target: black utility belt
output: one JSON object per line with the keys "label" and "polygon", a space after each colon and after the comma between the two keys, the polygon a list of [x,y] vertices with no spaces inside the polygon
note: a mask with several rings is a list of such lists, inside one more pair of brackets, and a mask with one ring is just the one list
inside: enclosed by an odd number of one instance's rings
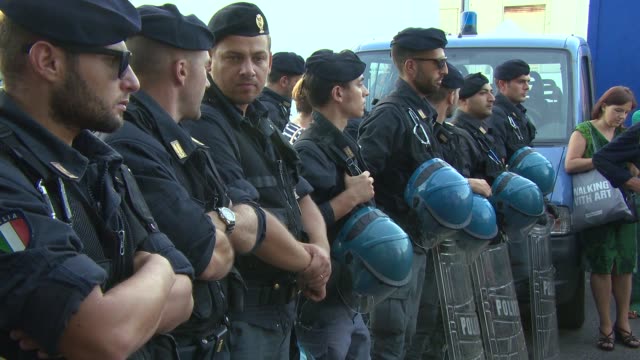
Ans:
{"label": "black utility belt", "polygon": [[176,337],[176,341],[178,345],[178,351],[181,360],[188,360],[211,359],[215,358],[214,354],[221,352],[229,341],[229,320],[225,315],[225,323],[218,326],[210,335],[203,337],[199,337],[187,339],[181,339],[180,337]]}
{"label": "black utility belt", "polygon": [[244,305],[254,306],[275,305],[284,305],[289,303],[295,299],[299,293],[296,283],[289,280],[284,282],[274,282],[270,285],[255,286],[249,283],[245,294]]}

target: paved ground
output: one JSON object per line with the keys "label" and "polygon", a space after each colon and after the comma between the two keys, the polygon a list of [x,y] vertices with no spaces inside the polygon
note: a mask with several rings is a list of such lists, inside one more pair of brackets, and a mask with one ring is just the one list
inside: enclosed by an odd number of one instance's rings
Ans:
{"label": "paved ground", "polygon": [[[607,360],[640,359],[640,349],[633,349],[627,348],[620,343],[616,343],[614,351],[610,352],[605,352],[598,349],[595,344],[598,336],[598,318],[588,280],[585,294],[585,306],[586,314],[584,326],[579,330],[574,331],[560,330],[560,340],[561,360],[578,359],[600,359]],[[633,333],[640,336],[640,319],[630,320]]]}

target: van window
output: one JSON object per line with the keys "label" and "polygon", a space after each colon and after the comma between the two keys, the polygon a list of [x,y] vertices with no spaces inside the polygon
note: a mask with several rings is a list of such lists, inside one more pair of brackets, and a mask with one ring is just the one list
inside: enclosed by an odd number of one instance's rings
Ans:
{"label": "van window", "polygon": [[[530,64],[531,70],[531,87],[527,100],[523,105],[528,109],[528,115],[535,124],[538,131],[534,144],[543,144],[566,143],[568,137],[574,126],[573,114],[570,110],[570,88],[572,72],[569,67],[569,52],[559,49],[537,49],[473,48],[447,48],[445,52],[450,61],[465,75],[472,73],[481,72],[490,79],[493,79],[494,67],[507,60],[518,58],[523,60]],[[397,77],[397,70],[393,64],[389,51],[373,51],[358,53],[359,57],[368,65],[365,74],[365,82],[370,92],[367,102],[367,109],[370,110],[374,99],[380,99],[393,90]],[[498,92],[497,86],[493,84],[494,92]]]}

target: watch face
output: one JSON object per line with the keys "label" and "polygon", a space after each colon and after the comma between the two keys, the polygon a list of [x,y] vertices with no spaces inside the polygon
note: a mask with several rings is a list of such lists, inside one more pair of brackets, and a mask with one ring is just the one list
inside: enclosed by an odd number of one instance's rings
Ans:
{"label": "watch face", "polygon": [[226,207],[220,207],[219,210],[220,214],[228,221],[231,222],[235,222],[235,213],[230,209]]}

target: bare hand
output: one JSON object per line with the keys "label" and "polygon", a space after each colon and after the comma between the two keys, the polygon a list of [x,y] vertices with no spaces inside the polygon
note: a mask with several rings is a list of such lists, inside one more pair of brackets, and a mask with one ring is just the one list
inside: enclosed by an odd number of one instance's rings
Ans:
{"label": "bare hand", "polygon": [[625,186],[636,193],[640,193],[640,178],[635,177],[631,177],[625,184]]}
{"label": "bare hand", "polygon": [[328,252],[319,246],[311,244],[302,244],[305,249],[312,257],[311,262],[308,267],[298,274],[298,283],[305,296],[314,301],[321,301],[326,295],[326,286],[331,274],[331,262]]}
{"label": "bare hand", "polygon": [[355,198],[358,204],[363,203],[373,198],[374,194],[373,182],[374,182],[373,178],[370,175],[369,171],[364,171],[363,173],[357,176],[350,176],[346,174],[344,178],[346,191],[351,192]]}
{"label": "bare hand", "polygon": [[492,190],[490,185],[483,179],[469,178],[468,181],[471,188],[473,192],[480,195],[485,197],[486,198],[490,197],[492,194]]}

